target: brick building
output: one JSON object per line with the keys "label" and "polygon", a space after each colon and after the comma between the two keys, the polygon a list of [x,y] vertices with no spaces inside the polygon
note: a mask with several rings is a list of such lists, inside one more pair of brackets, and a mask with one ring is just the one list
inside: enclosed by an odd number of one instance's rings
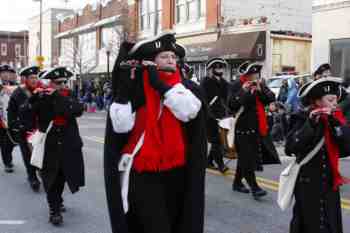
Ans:
{"label": "brick building", "polygon": [[59,42],[59,64],[68,66],[78,74],[86,76],[98,76],[106,77],[107,73],[108,58],[109,56],[110,71],[111,69],[119,50],[119,46],[121,41],[127,38],[135,38],[136,26],[136,14],[133,9],[134,4],[129,1],[111,0],[103,4],[87,5],[81,10],[60,20],[58,24],[59,34],[55,37]]}
{"label": "brick building", "polygon": [[8,64],[18,70],[28,65],[28,31],[14,32],[4,31],[0,31],[0,64]]}
{"label": "brick building", "polygon": [[[79,53],[88,65],[84,66],[85,72],[99,73],[106,70],[105,62],[107,45],[111,45],[116,55],[118,50],[118,42],[126,37],[131,40],[147,38],[169,29],[175,31],[179,43],[187,46],[187,61],[194,67],[196,75],[200,78],[206,74],[205,63],[210,57],[217,56],[225,58],[230,63],[230,75],[231,79],[236,73],[236,69],[244,60],[252,60],[265,62],[264,76],[269,77],[276,73],[288,70],[292,70],[301,73],[309,73],[311,46],[311,0],[304,1],[298,0],[285,0],[282,5],[273,4],[273,0],[266,1],[262,0],[253,0],[248,4],[238,4],[237,1],[226,0],[110,0],[104,5],[86,6],[83,11],[65,20],[60,23],[60,33],[57,38],[61,40],[61,58],[69,64],[79,61]],[[66,54],[73,48],[79,48],[69,60]],[[83,42],[88,33],[91,42]],[[121,31],[124,33],[117,33],[113,31]],[[306,58],[300,62],[300,57]],[[91,44],[84,47],[84,43]],[[292,54],[287,57],[283,54]],[[289,12],[286,17],[285,10]],[[88,49],[90,55],[86,55]],[[108,29],[113,32],[107,33]]]}

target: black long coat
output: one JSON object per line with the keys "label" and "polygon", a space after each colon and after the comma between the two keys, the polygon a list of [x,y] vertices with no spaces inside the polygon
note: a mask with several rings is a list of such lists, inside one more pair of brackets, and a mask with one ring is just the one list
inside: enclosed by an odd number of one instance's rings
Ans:
{"label": "black long coat", "polygon": [[[339,190],[334,191],[331,168],[326,149],[324,145],[318,153],[305,165],[301,168],[294,191],[296,201],[293,210],[293,216],[290,227],[290,233],[299,233],[330,232],[343,233],[340,197]],[[307,117],[307,113],[301,112],[292,116],[293,124],[293,128],[287,138],[287,142],[285,150],[287,155],[295,155],[298,163],[312,150],[321,139],[324,134],[321,122],[315,126]],[[347,125],[342,128],[343,135],[335,140],[338,144],[341,152],[341,157],[350,155],[350,129]],[[331,229],[326,230],[328,224]]]}
{"label": "black long coat", "polygon": [[[208,141],[211,143],[220,143],[219,128],[217,119],[222,119],[228,116],[229,110],[227,106],[229,91],[229,84],[226,80],[222,79],[218,80],[213,77],[205,77],[201,83],[200,87],[202,89],[205,101],[208,111],[207,129],[208,135]],[[218,97],[216,101],[210,106],[210,102],[217,96]]]}
{"label": "black long coat", "polygon": [[[205,123],[206,113],[203,107],[195,119],[183,124],[185,130],[187,141],[187,150],[185,170],[185,187],[186,191],[183,206],[183,212],[178,233],[202,233],[204,222],[204,203],[205,173],[207,149],[207,143]],[[132,217],[124,214],[121,196],[120,174],[118,171],[118,165],[121,155],[121,150],[128,141],[129,134],[118,134],[114,132],[109,115],[108,114],[105,138],[104,157],[104,170],[107,200],[112,230],[113,233],[143,233],[142,228],[136,232],[132,232],[128,225],[133,223]],[[132,101],[133,108],[136,109],[145,104],[142,79],[137,79],[138,81],[133,87],[134,93]],[[198,86],[190,80],[183,80],[183,85],[192,91],[198,97],[202,99]],[[117,86],[123,88],[123,85],[120,81]]]}
{"label": "black long coat", "polygon": [[55,93],[51,96],[43,96],[39,97],[35,96],[29,100],[38,118],[39,131],[45,132],[48,126],[49,122],[53,120],[55,116],[65,116],[67,123],[64,127],[53,125],[46,138],[44,160],[41,175],[45,189],[48,190],[53,183],[60,169],[62,169],[67,183],[72,193],[77,192],[79,188],[85,185],[84,166],[82,149],[83,143],[80,134],[76,118],[82,115],[84,109],[83,104],[80,103],[71,96],[65,97]]}
{"label": "black long coat", "polygon": [[[238,155],[238,166],[244,171],[263,171],[263,164],[279,164],[280,162],[277,152],[272,142],[270,135],[263,137],[259,135],[257,112],[256,111],[256,96],[245,92],[242,88],[241,82],[238,80],[232,84],[232,97],[229,103],[233,112],[237,113],[242,106],[244,110],[236,122],[235,133],[235,144]],[[263,86],[263,90],[259,94],[260,99],[265,106],[275,101],[275,96],[267,87]]]}

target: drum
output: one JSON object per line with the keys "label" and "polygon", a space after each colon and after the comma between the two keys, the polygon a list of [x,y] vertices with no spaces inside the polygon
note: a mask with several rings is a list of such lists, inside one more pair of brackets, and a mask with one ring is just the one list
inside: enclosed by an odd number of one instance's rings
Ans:
{"label": "drum", "polygon": [[228,159],[237,159],[237,154],[235,149],[234,138],[234,133],[235,119],[232,117],[228,118],[227,118],[220,120],[219,121],[219,130],[220,140],[225,150],[224,157]]}

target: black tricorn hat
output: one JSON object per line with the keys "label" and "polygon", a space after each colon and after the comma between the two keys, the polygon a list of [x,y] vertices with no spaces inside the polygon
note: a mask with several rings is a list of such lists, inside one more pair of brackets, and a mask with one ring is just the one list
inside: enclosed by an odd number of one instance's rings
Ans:
{"label": "black tricorn hat", "polygon": [[44,74],[48,71],[47,70],[43,70],[39,72],[38,77],[39,79],[42,78],[43,74]]}
{"label": "black tricorn hat", "polygon": [[247,75],[251,74],[260,73],[263,66],[261,63],[255,62],[252,63],[248,61],[243,63],[238,67],[238,71],[240,75]]}
{"label": "black tricorn hat", "polygon": [[298,92],[298,97],[301,101],[304,106],[307,106],[311,104],[313,100],[316,100],[321,98],[326,95],[336,95],[338,98],[338,100],[342,99],[343,95],[345,94],[344,91],[342,84],[343,80],[341,78],[333,77],[326,77],[313,81],[309,82],[302,86]]}
{"label": "black tricorn hat", "polygon": [[37,66],[29,66],[24,68],[19,72],[20,77],[21,76],[23,76],[27,77],[31,75],[38,75],[40,71],[40,68]]}
{"label": "black tricorn hat", "polygon": [[73,76],[74,74],[65,67],[56,67],[49,70],[42,74],[40,78],[42,79],[59,80],[59,79],[66,80]]}
{"label": "black tricorn hat", "polygon": [[324,72],[328,70],[331,70],[331,67],[329,63],[325,63],[321,65],[320,65],[314,73],[314,75],[322,75],[323,73]]}
{"label": "black tricorn hat", "polygon": [[215,57],[215,58],[210,59],[206,64],[206,68],[209,69],[215,64],[221,64],[225,66],[226,68],[228,65],[228,64],[225,59]]}
{"label": "black tricorn hat", "polygon": [[11,66],[10,66],[6,64],[2,65],[0,67],[0,73],[3,72],[17,73],[16,72]]}
{"label": "black tricorn hat", "polygon": [[180,59],[186,56],[186,49],[181,45],[177,43],[176,42],[175,33],[173,32],[164,32],[159,35],[149,39],[143,40],[135,44],[129,53],[129,56],[134,59],[154,60],[155,56],[161,52],[166,51],[173,51]]}

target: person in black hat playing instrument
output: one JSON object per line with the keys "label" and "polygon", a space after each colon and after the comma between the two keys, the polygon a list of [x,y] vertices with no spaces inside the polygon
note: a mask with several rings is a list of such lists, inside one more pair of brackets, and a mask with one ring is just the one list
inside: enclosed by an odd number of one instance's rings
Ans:
{"label": "person in black hat playing instrument", "polygon": [[292,116],[293,123],[294,127],[288,136],[285,151],[288,156],[296,156],[296,161],[299,163],[313,151],[316,152],[309,162],[303,165],[300,169],[294,190],[295,203],[290,228],[290,233],[307,233],[315,232],[324,233],[343,232],[341,208],[339,189],[342,184],[348,183],[349,180],[341,176],[339,169],[339,158],[350,155],[350,129],[342,112],[338,107],[338,101],[342,99],[343,94],[341,85],[342,79],[331,77],[325,77],[306,84],[300,89],[298,95],[306,109]]}
{"label": "person in black hat playing instrument", "polygon": [[24,107],[26,102],[32,95],[34,90],[37,86],[37,76],[39,72],[39,67],[35,66],[31,66],[22,69],[19,73],[23,81],[23,85],[20,85],[12,94],[9,101],[8,108],[8,127],[13,139],[19,144],[22,156],[27,173],[29,182],[31,187],[35,192],[39,191],[40,187],[40,183],[37,177],[36,168],[30,164],[31,156],[31,148],[27,140],[27,138],[31,132],[33,132],[36,127],[34,121],[35,123],[35,117],[31,111],[27,111]]}
{"label": "person in black hat playing instrument", "polygon": [[[105,174],[107,201],[113,233],[174,233],[203,232],[204,212],[204,191],[206,151],[207,146],[205,124],[205,114],[198,86],[189,80],[182,79],[176,59],[185,57],[185,51],[183,47],[177,44],[173,33],[165,33],[153,38],[140,42],[135,45],[123,42],[113,73],[113,85],[114,101],[110,108],[107,123],[105,142]],[[137,68],[125,69],[127,65]]]}
{"label": "person in black hat playing instrument", "polygon": [[5,169],[5,172],[10,173],[14,171],[13,167],[12,158],[12,154],[15,144],[9,133],[8,129],[7,118],[7,111],[9,99],[15,87],[13,85],[16,83],[12,83],[12,76],[16,79],[16,71],[10,66],[5,64],[0,66],[1,89],[0,92],[0,140],[1,154]]}
{"label": "person in black hat playing instrument", "polygon": [[[262,65],[258,63],[253,63],[245,62],[238,68],[241,75],[239,80],[235,81],[232,86],[232,99],[230,99],[230,106],[236,117],[235,134],[235,145],[238,156],[237,167],[235,177],[233,184],[233,190],[244,193],[252,192],[254,199],[267,195],[266,191],[260,188],[256,180],[255,171],[263,171],[263,164],[276,164],[280,163],[277,152],[268,133],[268,125],[264,107],[275,101],[275,96],[264,83],[260,75]],[[246,180],[250,188],[250,191],[242,182],[243,177]]]}
{"label": "person in black hat playing instrument", "polygon": [[321,65],[320,65],[314,73],[313,77],[315,81],[316,80],[319,79],[323,77],[326,77],[331,76],[331,67],[329,63],[325,63]]}
{"label": "person in black hat playing instrument", "polygon": [[205,95],[206,103],[208,106],[208,117],[207,124],[208,136],[208,140],[211,144],[211,148],[208,157],[208,167],[215,168],[214,160],[216,164],[218,169],[224,174],[228,169],[225,165],[223,160],[224,152],[224,147],[220,139],[219,128],[218,121],[224,119],[222,118],[228,117],[229,109],[227,105],[229,88],[229,84],[224,78],[225,71],[227,67],[227,63],[224,59],[220,58],[213,58],[208,61],[206,65],[207,70],[208,74],[201,83],[201,87],[203,90]]}
{"label": "person in black hat playing instrument", "polygon": [[85,185],[84,165],[82,149],[83,143],[80,134],[76,118],[82,116],[84,109],[83,104],[78,102],[72,95],[71,90],[67,88],[66,84],[68,80],[74,74],[63,67],[57,67],[47,71],[41,75],[42,87],[35,90],[33,95],[29,100],[27,105],[34,113],[37,118],[38,131],[45,132],[49,128],[45,144],[45,150],[43,166],[40,172],[46,194],[50,212],[49,221],[54,225],[59,225],[63,223],[63,218],[61,213],[65,211],[62,195],[66,183],[72,193],[76,193],[79,189]]}

